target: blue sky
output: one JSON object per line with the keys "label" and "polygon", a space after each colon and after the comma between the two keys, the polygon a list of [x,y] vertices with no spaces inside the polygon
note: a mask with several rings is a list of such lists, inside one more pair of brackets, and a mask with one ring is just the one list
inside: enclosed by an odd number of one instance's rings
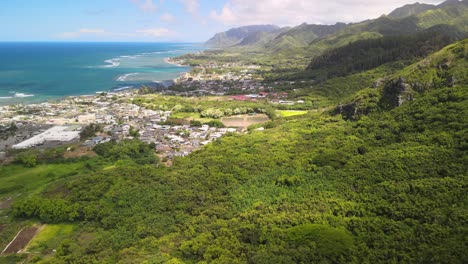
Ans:
{"label": "blue sky", "polygon": [[[275,24],[281,26],[292,26],[304,23],[333,24],[337,22],[356,22],[390,13],[394,8],[417,1],[405,0],[384,1],[380,0],[265,0],[9,0],[0,2],[0,41],[155,41],[189,41],[198,42],[206,40],[216,33],[233,27],[254,24]],[[440,0],[422,0],[418,2],[437,4]]]}

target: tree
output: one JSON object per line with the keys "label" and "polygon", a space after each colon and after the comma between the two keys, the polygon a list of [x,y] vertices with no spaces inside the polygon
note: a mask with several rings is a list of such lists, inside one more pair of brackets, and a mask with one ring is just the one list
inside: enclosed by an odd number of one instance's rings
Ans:
{"label": "tree", "polygon": [[15,157],[15,162],[31,168],[36,166],[37,164],[37,157],[39,153],[36,151],[27,151],[19,154]]}
{"label": "tree", "polygon": [[91,124],[85,127],[84,127],[80,133],[80,140],[82,141],[86,140],[95,136],[98,131],[99,133],[102,129],[102,127],[100,125],[96,124]]}

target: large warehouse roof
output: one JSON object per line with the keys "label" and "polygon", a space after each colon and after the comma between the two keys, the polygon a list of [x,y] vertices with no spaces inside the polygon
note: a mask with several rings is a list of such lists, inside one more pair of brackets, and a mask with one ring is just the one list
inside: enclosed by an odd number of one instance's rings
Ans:
{"label": "large warehouse roof", "polygon": [[79,131],[76,127],[72,132],[69,126],[55,126],[40,134],[24,141],[18,144],[12,146],[12,148],[17,149],[23,149],[28,148],[39,145],[47,141],[57,141],[66,142],[71,141],[79,137]]}

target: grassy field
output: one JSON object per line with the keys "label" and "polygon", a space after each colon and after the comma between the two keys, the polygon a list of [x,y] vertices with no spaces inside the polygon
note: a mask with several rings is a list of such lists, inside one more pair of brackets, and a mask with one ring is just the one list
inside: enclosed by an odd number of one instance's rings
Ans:
{"label": "grassy field", "polygon": [[[24,197],[41,193],[53,184],[62,180],[87,172],[91,169],[97,170],[110,165],[99,159],[88,159],[90,160],[77,161],[72,163],[50,164],[42,164],[31,168],[16,164],[0,166],[0,252],[5,247],[18,232],[21,228],[37,224],[35,221],[28,220],[26,221],[15,221],[8,216],[11,204],[15,201]],[[74,225],[46,225],[41,229],[39,234],[29,243],[28,248],[32,252],[46,255],[52,252],[64,238],[69,237],[74,230]],[[0,263],[15,263],[22,259],[10,256],[1,256]]]}
{"label": "grassy field", "polygon": [[288,117],[302,115],[306,114],[309,111],[301,111],[285,110],[278,110],[277,113],[283,117]]}
{"label": "grassy field", "polygon": [[69,164],[55,164],[39,165],[33,168],[29,168],[19,165],[0,166],[0,202],[13,195],[37,193],[44,189],[48,183],[52,182],[58,179],[78,174],[79,172],[83,170],[83,164],[79,163],[73,163]]}
{"label": "grassy field", "polygon": [[208,118],[204,118],[200,117],[200,114],[195,112],[178,112],[171,114],[171,118],[178,119],[184,119],[189,121],[193,120],[195,121],[199,121],[203,123],[209,122],[214,120],[216,119]]}
{"label": "grassy field", "polygon": [[27,251],[31,253],[44,254],[48,254],[52,252],[52,250],[56,249],[60,242],[65,239],[70,237],[74,230],[76,226],[68,224],[57,224],[55,225],[45,225],[41,228],[39,232],[30,242],[27,247]]}

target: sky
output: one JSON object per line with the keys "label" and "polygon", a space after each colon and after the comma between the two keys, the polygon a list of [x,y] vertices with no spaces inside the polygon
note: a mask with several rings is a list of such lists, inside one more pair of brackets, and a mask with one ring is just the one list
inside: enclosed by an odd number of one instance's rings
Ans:
{"label": "sky", "polygon": [[398,7],[416,2],[434,4],[440,4],[442,0],[9,0],[0,2],[0,41],[102,41],[111,42],[115,41],[132,42],[204,42],[215,34],[231,28],[247,25],[274,24],[280,26],[295,26],[303,23],[316,24],[334,24],[338,22],[358,22],[387,14]]}

